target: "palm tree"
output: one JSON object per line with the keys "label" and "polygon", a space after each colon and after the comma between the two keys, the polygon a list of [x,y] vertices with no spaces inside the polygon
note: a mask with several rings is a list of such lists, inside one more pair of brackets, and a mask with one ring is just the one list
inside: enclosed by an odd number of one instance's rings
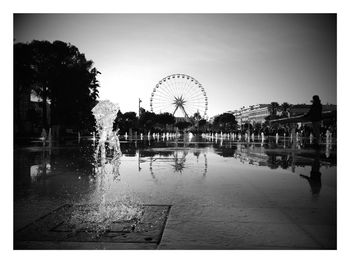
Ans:
{"label": "palm tree", "polygon": [[271,102],[269,106],[270,115],[272,116],[276,116],[278,108],[279,108],[279,106],[278,102]]}
{"label": "palm tree", "polygon": [[283,112],[283,115],[288,116],[289,116],[289,112],[291,105],[289,103],[285,102],[284,102],[281,104],[281,108]]}

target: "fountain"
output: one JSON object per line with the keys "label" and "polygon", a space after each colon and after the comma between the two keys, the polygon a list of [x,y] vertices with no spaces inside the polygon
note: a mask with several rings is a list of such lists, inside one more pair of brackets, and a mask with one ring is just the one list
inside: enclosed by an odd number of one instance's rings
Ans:
{"label": "fountain", "polygon": [[96,128],[98,132],[99,138],[95,151],[95,166],[94,171],[97,184],[96,195],[98,201],[97,204],[90,204],[84,209],[75,209],[72,213],[69,224],[73,226],[77,231],[83,228],[92,230],[98,235],[105,233],[110,227],[113,222],[120,220],[137,220],[141,218],[142,214],[142,210],[141,206],[134,202],[122,200],[116,200],[106,201],[106,194],[113,182],[119,180],[120,174],[119,175],[120,158],[122,155],[118,134],[119,129],[113,131],[113,123],[119,109],[118,105],[107,100],[105,101],[100,101],[92,110],[94,116],[96,120]]}
{"label": "fountain", "polygon": [[51,128],[49,128],[48,139],[50,149],[52,146],[52,135]]}
{"label": "fountain", "polygon": [[330,144],[331,140],[331,135],[330,137],[331,134],[329,130],[327,128],[326,135],[326,143],[327,145]]}

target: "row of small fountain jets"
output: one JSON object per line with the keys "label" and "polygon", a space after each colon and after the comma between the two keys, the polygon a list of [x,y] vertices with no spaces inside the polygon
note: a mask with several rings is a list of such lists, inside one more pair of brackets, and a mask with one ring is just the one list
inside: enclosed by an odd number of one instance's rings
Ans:
{"label": "row of small fountain jets", "polygon": [[[247,132],[242,135],[241,133],[224,133],[202,133],[201,137],[208,140],[232,140],[250,142],[259,142],[264,143],[267,139],[263,132],[257,135],[253,134],[255,133],[250,134]],[[145,136],[141,132],[139,136],[141,140],[147,139],[148,140],[154,139],[152,140],[168,140],[177,139],[181,137],[181,133],[152,133],[148,132]],[[283,137],[283,141],[287,141],[289,139],[291,143],[294,142],[299,142],[301,139],[301,135],[297,132],[292,132],[290,137],[286,137],[285,133],[281,137],[278,133],[274,136],[277,144]],[[138,137],[137,133],[129,135],[126,133],[122,136],[126,140],[130,140],[134,139]],[[332,134],[328,129],[326,132],[326,143],[332,143]],[[186,134],[185,133],[184,138],[190,140],[195,136],[190,132]],[[310,144],[313,142],[314,136],[311,132],[309,138]],[[93,132],[93,140],[96,140],[96,136]]]}
{"label": "row of small fountain jets", "polygon": [[[268,137],[265,137],[264,133],[262,132],[256,136],[254,133],[250,134],[247,132],[242,135],[241,133],[224,133],[202,133],[201,137],[208,140],[232,140],[249,142],[259,142],[264,143]],[[145,136],[140,132],[140,139],[143,140],[145,139],[150,140],[168,140],[177,139],[181,137],[181,133],[154,133],[148,132]],[[48,135],[45,130],[44,128],[40,140],[51,142],[51,130],[50,128]],[[300,141],[302,136],[297,132],[292,132],[290,138],[291,143]],[[332,134],[328,129],[326,132],[326,144],[332,144]],[[138,138],[137,133],[129,135],[126,132],[123,136],[125,140]],[[283,137],[276,133],[275,138],[277,144],[281,138],[284,141],[288,140],[284,132]],[[185,133],[184,138],[191,140],[195,136],[190,132],[186,134]],[[311,132],[309,137],[310,141],[310,145],[313,141],[314,137]],[[93,132],[93,141],[97,140],[96,139],[96,134],[97,133]],[[78,133],[78,139],[80,139],[80,133]]]}
{"label": "row of small fountain jets", "polygon": [[[152,133],[152,135],[149,131],[144,137],[143,133],[140,133],[140,139],[143,140],[145,139],[150,140],[152,139],[157,140],[161,140],[159,139],[166,140],[177,139],[181,137],[180,133],[168,133],[170,132],[159,134],[161,133]],[[138,136],[136,132],[134,135],[128,135],[127,131],[124,135],[122,135],[125,140],[138,138]],[[192,139],[194,135],[191,133],[190,133],[186,136],[191,139]],[[93,134],[93,140],[96,140],[96,135],[94,131]],[[118,139],[120,136],[121,135],[118,135]]]}
{"label": "row of small fountain jets", "polygon": [[[253,133],[251,134],[247,132],[242,135],[241,133],[223,133],[221,132],[220,134],[216,133],[202,133],[202,138],[203,138],[211,140],[233,140],[249,142],[259,142],[264,143],[267,138],[262,131],[260,134],[256,135]],[[301,139],[301,135],[297,132],[292,132],[290,137],[286,137],[286,136],[285,132],[281,137],[277,132],[275,135],[275,140],[277,144],[281,138],[282,139],[283,137],[283,141],[287,141],[289,139],[291,143],[296,142],[300,142]],[[328,129],[326,132],[326,143],[331,145],[332,141],[332,134]],[[312,143],[314,139],[314,135],[310,132],[309,141],[310,139],[310,144]]]}

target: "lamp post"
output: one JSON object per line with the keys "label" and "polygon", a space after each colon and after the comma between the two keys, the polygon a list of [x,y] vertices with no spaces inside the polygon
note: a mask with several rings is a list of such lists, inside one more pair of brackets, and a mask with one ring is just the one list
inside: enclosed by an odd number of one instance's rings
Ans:
{"label": "lamp post", "polygon": [[139,97],[138,101],[139,99],[138,104],[138,114],[137,127],[140,128],[140,113],[141,115],[140,108],[140,104],[142,101]]}
{"label": "lamp post", "polygon": [[140,119],[140,103],[143,101],[139,98],[138,109],[139,117]]}

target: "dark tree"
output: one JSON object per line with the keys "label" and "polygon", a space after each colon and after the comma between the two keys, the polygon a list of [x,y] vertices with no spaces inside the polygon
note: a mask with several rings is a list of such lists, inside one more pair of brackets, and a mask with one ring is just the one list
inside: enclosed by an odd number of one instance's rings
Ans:
{"label": "dark tree", "polygon": [[272,116],[276,116],[277,114],[277,110],[279,109],[279,105],[278,102],[271,102],[269,106],[270,115]]}
{"label": "dark tree", "polygon": [[33,64],[33,60],[32,51],[28,44],[19,43],[14,46],[14,111],[15,123],[20,130],[22,130],[22,124],[20,114],[20,104],[22,97],[29,95],[31,91],[31,87],[33,86],[34,82],[34,70],[32,66]]}
{"label": "dark tree", "polygon": [[283,112],[282,113],[284,117],[288,117],[290,108],[291,108],[291,105],[289,103],[285,102],[280,105],[282,106],[280,106]]}
{"label": "dark tree", "polygon": [[258,122],[256,123],[254,123],[253,128],[254,133],[256,134],[260,134],[261,132],[262,127],[262,123]]}
{"label": "dark tree", "polygon": [[123,130],[128,131],[130,129],[135,129],[137,125],[137,116],[136,112],[125,112],[123,115],[122,122],[123,126]]}
{"label": "dark tree", "polygon": [[156,122],[162,126],[163,126],[164,131],[165,129],[167,124],[170,125],[174,124],[175,122],[175,117],[171,114],[167,112],[159,114],[156,115]]}
{"label": "dark tree", "polygon": [[152,129],[155,124],[157,120],[157,115],[155,113],[146,111],[142,112],[141,110],[141,114],[139,122],[140,128],[148,131]]}
{"label": "dark tree", "polygon": [[30,43],[18,43],[14,45],[14,52],[15,102],[20,97],[22,92],[33,92],[42,102],[42,126],[46,128],[48,125],[46,116],[48,102],[50,103],[52,124],[79,129],[88,128],[92,128],[94,121],[91,110],[95,106],[98,95],[98,89],[99,85],[96,77],[99,73],[96,68],[92,68],[93,62],[86,59],[84,54],[80,53],[77,47],[61,41],[55,41],[51,43],[47,41],[33,41]]}
{"label": "dark tree", "polygon": [[189,122],[184,121],[180,121],[179,123],[178,121],[175,125],[179,130],[183,130],[191,126],[192,124]]}
{"label": "dark tree", "polygon": [[224,113],[220,115],[215,117],[213,124],[214,128],[216,131],[231,132],[235,130],[236,128],[237,123],[233,114],[229,113]]}
{"label": "dark tree", "polygon": [[204,129],[206,127],[207,123],[208,122],[204,119],[201,119],[201,121],[200,119],[198,123],[199,129]]}
{"label": "dark tree", "polygon": [[202,118],[199,112],[198,111],[194,113],[193,116],[190,117],[191,122],[193,123],[196,130],[196,133],[198,133],[199,127],[199,122]]}

